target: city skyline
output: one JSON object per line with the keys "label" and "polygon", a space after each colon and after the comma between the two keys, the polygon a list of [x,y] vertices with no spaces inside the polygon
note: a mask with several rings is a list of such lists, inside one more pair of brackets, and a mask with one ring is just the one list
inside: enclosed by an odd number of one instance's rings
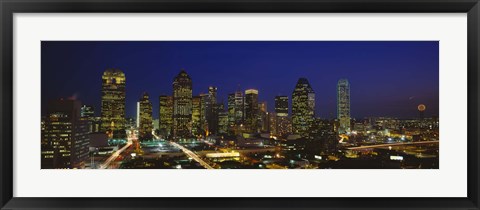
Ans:
{"label": "city skyline", "polygon": [[[404,84],[402,88],[380,87],[385,81],[377,79],[378,74],[384,75],[384,72],[378,70],[371,72],[363,73],[362,80],[358,80],[358,72],[348,76],[341,73],[313,72],[313,74],[328,75],[323,77],[307,78],[316,94],[315,99],[316,107],[315,111],[316,117],[331,119],[336,118],[336,89],[338,80],[344,78],[348,79],[351,85],[351,118],[357,118],[376,116],[384,116],[402,118],[415,118],[419,116],[416,110],[418,104],[425,104],[427,108],[425,117],[438,116],[438,79],[431,79],[438,76],[438,42],[313,42],[240,42],[248,47],[259,46],[266,48],[266,52],[271,51],[272,45],[286,45],[282,49],[296,49],[306,44],[331,45],[345,44],[344,48],[358,48],[363,45],[369,45],[365,49],[370,49],[367,54],[378,54],[378,52],[371,52],[372,45],[380,49],[390,47],[390,51],[402,49],[403,54],[410,52],[411,56],[398,57],[397,60],[401,61],[417,59],[422,50],[437,52],[424,55],[432,58],[428,61],[408,65],[425,67],[428,63],[427,73],[416,70],[406,69],[405,72],[400,71],[394,76],[384,79],[394,84],[406,75],[417,82],[410,83],[403,79]],[[48,53],[51,49],[55,49],[57,54],[62,51],[55,48],[71,48],[75,49],[84,46],[96,45],[98,48],[109,48],[103,45],[119,44],[124,45],[133,45],[133,48],[140,48],[146,42],[42,42],[42,69],[46,69],[46,74],[42,73],[42,113],[45,112],[45,97],[56,98],[75,95],[84,104],[93,105],[97,116],[100,112],[98,98],[90,98],[100,94],[97,87],[102,86],[97,74],[95,79],[91,79],[90,71],[85,70],[81,72],[74,71],[67,74],[75,75],[81,73],[90,82],[83,82],[73,93],[63,94],[69,92],[71,88],[53,88],[49,87],[54,82],[48,82],[52,79],[56,81],[62,77],[50,77],[46,75],[58,73],[55,69],[60,68],[61,64],[57,65],[51,61],[53,52]],[[172,91],[171,85],[174,78],[182,68],[166,70],[165,73],[158,70],[147,70],[132,72],[128,69],[117,67],[125,73],[126,81],[126,116],[135,118],[136,114],[136,102],[143,92],[148,92],[152,101],[154,118],[158,118],[159,103],[158,99],[160,95],[171,95]],[[278,78],[283,71],[269,71],[271,76],[261,76],[266,73],[258,72],[258,76],[264,80],[258,86],[252,88],[258,90],[258,103],[266,101],[269,113],[274,111],[275,97],[281,95],[291,96],[296,82],[300,78],[280,78],[281,81],[293,81],[294,84],[290,87],[279,82]],[[183,69],[191,76],[194,96],[203,93],[208,93],[208,86],[214,86],[218,88],[218,92],[216,96],[218,102],[222,102],[227,107],[228,95],[238,90],[243,92],[248,89],[240,83],[220,86],[224,82],[213,83],[207,86],[201,87],[195,84],[206,84],[205,80],[214,81],[218,79],[209,74],[204,76],[197,68],[193,67]],[[208,43],[215,46],[210,51],[206,49],[207,55],[214,55],[213,51],[225,48],[224,44],[234,52],[237,42],[183,42],[161,42],[164,45],[174,45],[202,46]],[[145,82],[135,83],[139,75],[149,75],[141,81],[147,81],[152,78],[152,74],[161,77],[152,85],[160,87],[151,89],[152,84]],[[245,84],[254,83],[249,80],[258,80],[255,76],[239,78],[245,80]],[[67,62],[73,64],[70,60],[75,59],[67,56],[66,60],[58,63]],[[264,90],[257,88],[266,85],[262,83],[269,83],[269,87]],[[361,91],[372,87],[377,87],[373,89],[374,94],[367,91]],[[338,78],[333,81],[326,81],[326,78]],[[177,72],[172,76],[165,76],[171,72]],[[356,57],[369,57],[364,54],[360,54]],[[281,89],[283,91],[270,91],[275,88]],[[138,94],[131,95],[134,91],[140,91]],[[387,93],[392,91],[391,95],[381,95]],[[105,69],[99,69],[101,75]],[[411,76],[415,73],[423,76]],[[368,81],[368,85],[364,85],[364,80]],[[148,90],[141,90],[144,85]],[[312,74],[310,71],[302,74]],[[65,84],[60,81],[57,85]],[[284,51],[277,49],[277,53]],[[287,71],[285,75],[292,75]],[[94,88],[96,91],[87,91]],[[99,53],[95,47],[95,53]],[[318,60],[325,62],[323,58]],[[340,62],[337,66],[343,66]],[[91,72],[97,72],[96,68]],[[365,68],[360,66],[356,69]],[[164,89],[165,85],[170,87]],[[414,55],[410,51],[415,51]],[[206,63],[210,63],[207,58]],[[376,82],[376,86],[371,84]],[[150,42],[155,44],[159,42]],[[291,97],[289,102],[291,106]],[[395,69],[399,67],[391,67]]]}
{"label": "city skyline", "polygon": [[[41,149],[42,169],[225,169],[305,169],[372,168],[434,169],[439,167],[439,147],[438,88],[438,68],[433,63],[439,56],[418,48],[436,48],[431,42],[370,42],[364,47],[365,42],[162,42],[163,47],[172,43],[176,50],[187,44],[189,51],[185,54],[202,59],[194,69],[202,69],[202,61],[215,70],[220,62],[229,67],[230,72],[203,71],[200,75],[181,67],[172,78],[164,78],[166,73],[148,69],[129,73],[118,67],[108,67],[94,80],[90,71],[82,71],[81,77],[76,75],[77,63],[82,68],[96,62],[85,56],[81,61],[58,60],[57,64],[67,61],[73,69],[64,76],[46,66],[42,72],[42,83],[46,88],[42,88]],[[362,60],[370,69],[358,75],[356,71],[323,71],[281,72],[278,65],[291,65],[315,64],[328,56],[316,51],[323,50],[326,44],[334,44],[346,54],[352,53],[348,48],[359,47],[361,53],[343,57],[347,63]],[[388,70],[375,68],[375,64],[383,63],[394,58],[389,67],[399,66],[403,70],[387,76]],[[137,54],[147,54],[122,48],[127,58],[114,57],[117,62],[125,60],[140,65],[136,59],[129,59]],[[398,52],[374,59],[365,58],[379,45],[389,48],[381,55]],[[422,53],[431,58],[428,62],[405,63],[406,60],[421,57]],[[158,86],[169,85],[165,92],[144,90],[152,84]],[[89,99],[97,94],[85,95],[80,94],[92,87],[101,95],[94,101]],[[328,78],[336,81],[334,91],[318,84],[322,82],[329,84]],[[72,88],[78,92],[70,96],[51,97]],[[242,61],[251,65],[252,69],[234,71],[236,64],[242,66]],[[245,82],[256,87],[229,89],[232,85]],[[335,95],[334,108],[322,105],[331,95]],[[370,113],[368,118],[354,119],[358,108],[362,114]],[[45,52],[45,66],[56,65],[49,62],[52,55]],[[132,102],[130,93],[143,89]],[[295,86],[288,92],[288,82],[295,79]],[[92,51],[96,53],[112,53],[93,47]],[[257,58],[259,54],[253,53],[252,47],[266,54]],[[228,49],[229,54],[222,58],[220,49]],[[196,86],[197,81],[202,85],[206,81],[216,81],[206,86]],[[144,43],[118,42],[121,47],[128,43],[136,45]],[[330,64],[338,67],[342,64],[337,61]],[[42,42],[42,49],[52,47]],[[222,90],[228,91],[226,102]],[[128,114],[133,103],[135,112]],[[272,52],[282,54],[270,58]],[[76,53],[62,52],[69,57]],[[230,58],[236,62],[223,63]],[[331,115],[322,117],[320,111]],[[245,50],[254,55],[241,54]],[[260,71],[265,64],[270,67]],[[407,48],[400,53],[400,46]],[[363,66],[356,66],[355,70],[360,70]],[[293,56],[291,50],[298,50]]]}

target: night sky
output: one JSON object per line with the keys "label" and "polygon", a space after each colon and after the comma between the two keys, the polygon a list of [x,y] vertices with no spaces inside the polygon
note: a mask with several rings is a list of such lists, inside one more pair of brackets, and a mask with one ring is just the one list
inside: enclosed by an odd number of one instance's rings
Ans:
{"label": "night sky", "polygon": [[101,90],[101,75],[106,68],[119,68],[126,74],[126,103],[127,117],[136,117],[136,103],[144,91],[148,92],[153,104],[154,118],[158,118],[158,96],[164,94],[172,95],[172,81],[183,67],[193,80],[193,95],[208,92],[208,86],[218,86],[218,101],[227,104],[227,94],[240,90],[254,88],[259,90],[259,101],[267,101],[269,111],[274,111],[274,97],[278,95],[288,95],[291,101],[291,94],[299,77],[307,77],[316,95],[316,116],[323,118],[333,118],[336,114],[336,85],[339,78],[347,78],[351,85],[351,115],[355,118],[375,116],[384,116],[402,118],[418,118],[417,105],[423,103],[427,108],[424,116],[438,116],[439,98],[439,46],[437,41],[334,41],[166,41],[43,41],[41,50],[42,114],[45,113],[47,101],[51,99],[74,96],[84,104],[93,105],[97,116],[100,116]]}

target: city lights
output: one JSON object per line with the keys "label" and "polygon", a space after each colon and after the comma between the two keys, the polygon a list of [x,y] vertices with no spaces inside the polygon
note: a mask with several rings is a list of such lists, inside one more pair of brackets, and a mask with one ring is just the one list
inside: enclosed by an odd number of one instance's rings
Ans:
{"label": "city lights", "polygon": [[[420,88],[406,88],[405,79],[409,74],[397,80],[396,75],[383,73],[393,66],[374,69],[385,62],[369,55],[374,52],[380,57],[395,48],[392,43],[384,47],[370,49],[368,45],[377,46],[378,42],[346,43],[340,55],[353,53],[344,61],[336,57],[329,57],[331,53],[340,56],[335,50],[322,51],[325,43],[315,43],[310,51],[301,43],[288,43],[286,48],[268,48],[276,43],[245,42],[250,48],[239,47],[237,42],[212,43],[212,50],[196,42],[189,43],[183,50],[162,48],[167,54],[141,54],[137,57],[126,52],[120,59],[107,56],[109,61],[96,60],[98,73],[85,73],[85,84],[50,83],[42,94],[42,106],[41,133],[41,169],[270,169],[439,169],[439,129],[437,83],[427,94],[415,92]],[[398,66],[398,75],[417,66],[397,58],[396,54],[383,57]],[[423,53],[402,52],[402,59],[409,60],[412,55],[419,56]],[[421,78],[412,78],[416,85],[424,85]],[[235,54],[234,45],[248,53]],[[50,79],[61,71],[57,71],[44,75]],[[241,71],[229,71],[238,66],[242,67]],[[63,66],[51,62],[48,66]],[[433,73],[438,76],[438,69],[432,69]],[[69,91],[60,91],[65,85]],[[63,96],[67,92],[76,96]],[[319,51],[319,56],[309,57]],[[120,68],[108,68],[111,64]],[[175,46],[177,42],[167,42]],[[141,51],[149,52],[154,48]],[[301,56],[295,57],[297,51]]]}

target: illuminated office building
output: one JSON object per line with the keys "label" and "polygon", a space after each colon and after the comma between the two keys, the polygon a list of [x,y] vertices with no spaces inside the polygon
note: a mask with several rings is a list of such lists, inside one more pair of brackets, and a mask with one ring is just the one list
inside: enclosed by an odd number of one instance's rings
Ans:
{"label": "illuminated office building", "polygon": [[311,133],[314,139],[319,142],[318,146],[320,147],[320,153],[323,154],[333,154],[337,152],[338,152],[337,146],[338,144],[338,136],[334,130],[334,125],[335,121],[329,120],[323,120],[319,118],[316,118],[314,123],[311,129]]}
{"label": "illuminated office building", "polygon": [[101,117],[102,123],[101,130],[106,133],[111,137],[115,136],[121,138],[126,137],[125,130],[125,96],[126,94],[125,89],[126,79],[125,75],[121,70],[117,69],[107,69],[102,76],[102,85],[101,108]]}
{"label": "illuminated office building", "polygon": [[207,113],[207,108],[208,94],[203,94],[203,93],[199,95],[200,97],[200,101],[201,105],[200,110],[200,126],[204,132],[208,130],[207,117],[206,119]]}
{"label": "illuminated office building", "polygon": [[244,123],[244,100],[245,100],[242,92],[240,91],[236,91],[235,94],[235,124],[238,126]]}
{"label": "illuminated office building", "polygon": [[222,102],[218,103],[216,107],[217,107],[217,111],[218,113],[226,111],[225,110],[225,106],[223,102],[222,100]]}
{"label": "illuminated office building", "polygon": [[201,96],[194,96],[192,99],[192,133],[196,135],[200,133],[201,129],[201,104]]}
{"label": "illuminated office building", "polygon": [[268,125],[269,133],[272,135],[277,135],[277,117],[275,112],[268,112],[267,116],[268,118]]}
{"label": "illuminated office building", "polygon": [[315,94],[307,79],[305,78],[300,78],[297,83],[295,88],[292,94],[292,123],[293,133],[299,135],[304,136],[308,135],[310,126],[311,126],[314,120],[315,98]]}
{"label": "illuminated office building", "polygon": [[206,102],[206,116],[208,127],[209,134],[210,133],[216,134],[218,131],[218,116],[217,95],[217,87],[210,86],[208,90],[208,98]]}
{"label": "illuminated office building", "polygon": [[338,132],[342,134],[342,133],[346,133],[350,132],[351,128],[350,127],[350,85],[348,80],[346,79],[341,79],[338,81],[337,88],[337,118],[339,122],[339,125]]}
{"label": "illuminated office building", "polygon": [[289,117],[289,100],[288,96],[276,96],[275,98],[275,102],[276,122],[276,135],[281,136],[283,136],[292,132],[292,128],[291,123]]}
{"label": "illuminated office building", "polygon": [[159,97],[159,126],[160,134],[165,137],[170,135],[172,131],[173,125],[173,96],[162,95],[160,96]]}
{"label": "illuminated office building", "polygon": [[217,108],[218,116],[218,134],[227,134],[229,126],[228,111],[226,111],[223,103],[219,103],[218,105],[217,103],[218,110]]}
{"label": "illuminated office building", "polygon": [[285,136],[292,133],[292,125],[291,118],[289,117],[285,117],[281,116],[280,118],[277,114],[276,121],[276,135],[279,136]]}
{"label": "illuminated office building", "polygon": [[192,115],[192,81],[189,75],[183,70],[175,77],[173,84],[173,137],[177,139],[180,138],[187,138],[191,136],[191,131],[190,127]]}
{"label": "illuminated office building", "polygon": [[82,118],[85,120],[87,120],[89,133],[91,133],[100,132],[101,120],[100,118],[95,117],[94,107],[89,105],[84,105],[81,107],[80,114],[81,118]]}
{"label": "illuminated office building", "polygon": [[234,128],[235,126],[235,95],[236,94],[232,93],[228,95],[228,100],[227,104],[228,112],[228,124],[229,128]]}
{"label": "illuminated office building", "polygon": [[152,103],[150,102],[148,93],[144,92],[142,96],[139,101],[139,109],[140,113],[139,114],[139,139],[142,140],[152,140],[153,121],[152,112]]}
{"label": "illuminated office building", "polygon": [[226,134],[228,131],[229,125],[228,116],[228,112],[219,112],[219,117],[218,115],[219,120],[218,133],[221,134]]}
{"label": "illuminated office building", "polygon": [[289,100],[288,96],[276,96],[275,99],[275,111],[277,116],[287,117],[289,113],[289,104],[288,100]]}
{"label": "illuminated office building", "polygon": [[229,125],[230,131],[231,131],[236,134],[243,132],[244,128],[244,124],[243,126],[244,120],[244,97],[242,92],[241,91],[237,91],[234,93],[232,93],[228,95],[228,111]]}
{"label": "illuminated office building", "polygon": [[89,146],[90,142],[89,138],[88,121],[81,117],[81,106],[79,101],[73,100],[60,99],[58,100],[53,100],[48,103],[47,114],[44,119],[44,123],[42,129],[41,162],[41,168],[44,169],[55,168],[62,169],[85,168],[85,163],[88,159]]}
{"label": "illuminated office building", "polygon": [[269,128],[268,123],[268,117],[267,106],[267,102],[264,101],[264,102],[259,103],[258,106],[259,113],[258,114],[258,123],[259,123],[258,127],[262,133],[268,132]]}
{"label": "illuminated office building", "polygon": [[245,111],[245,123],[244,125],[247,132],[253,133],[257,132],[258,124],[258,115],[259,111],[258,106],[258,90],[254,89],[249,89],[245,91],[245,105],[244,103]]}

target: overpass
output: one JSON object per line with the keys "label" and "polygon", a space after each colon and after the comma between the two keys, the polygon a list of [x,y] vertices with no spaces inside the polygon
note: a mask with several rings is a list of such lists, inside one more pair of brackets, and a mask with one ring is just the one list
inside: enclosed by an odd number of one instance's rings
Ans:
{"label": "overpass", "polygon": [[186,148],[175,142],[171,141],[170,140],[170,144],[180,149],[181,150],[188,156],[197,162],[202,166],[207,169],[214,169],[214,168],[200,158],[200,157],[190,150],[189,150]]}
{"label": "overpass", "polygon": [[107,169],[114,160],[129,147],[132,145],[134,138],[136,141],[136,137],[133,133],[133,135],[131,135],[126,139],[128,139],[127,144],[115,152],[108,158],[107,158],[105,162],[100,165],[100,169]]}
{"label": "overpass", "polygon": [[400,146],[415,145],[428,144],[432,144],[439,143],[438,139],[437,141],[425,141],[415,142],[397,143],[383,144],[373,145],[354,147],[346,148],[350,150],[355,150],[370,149],[386,147],[393,146]]}

